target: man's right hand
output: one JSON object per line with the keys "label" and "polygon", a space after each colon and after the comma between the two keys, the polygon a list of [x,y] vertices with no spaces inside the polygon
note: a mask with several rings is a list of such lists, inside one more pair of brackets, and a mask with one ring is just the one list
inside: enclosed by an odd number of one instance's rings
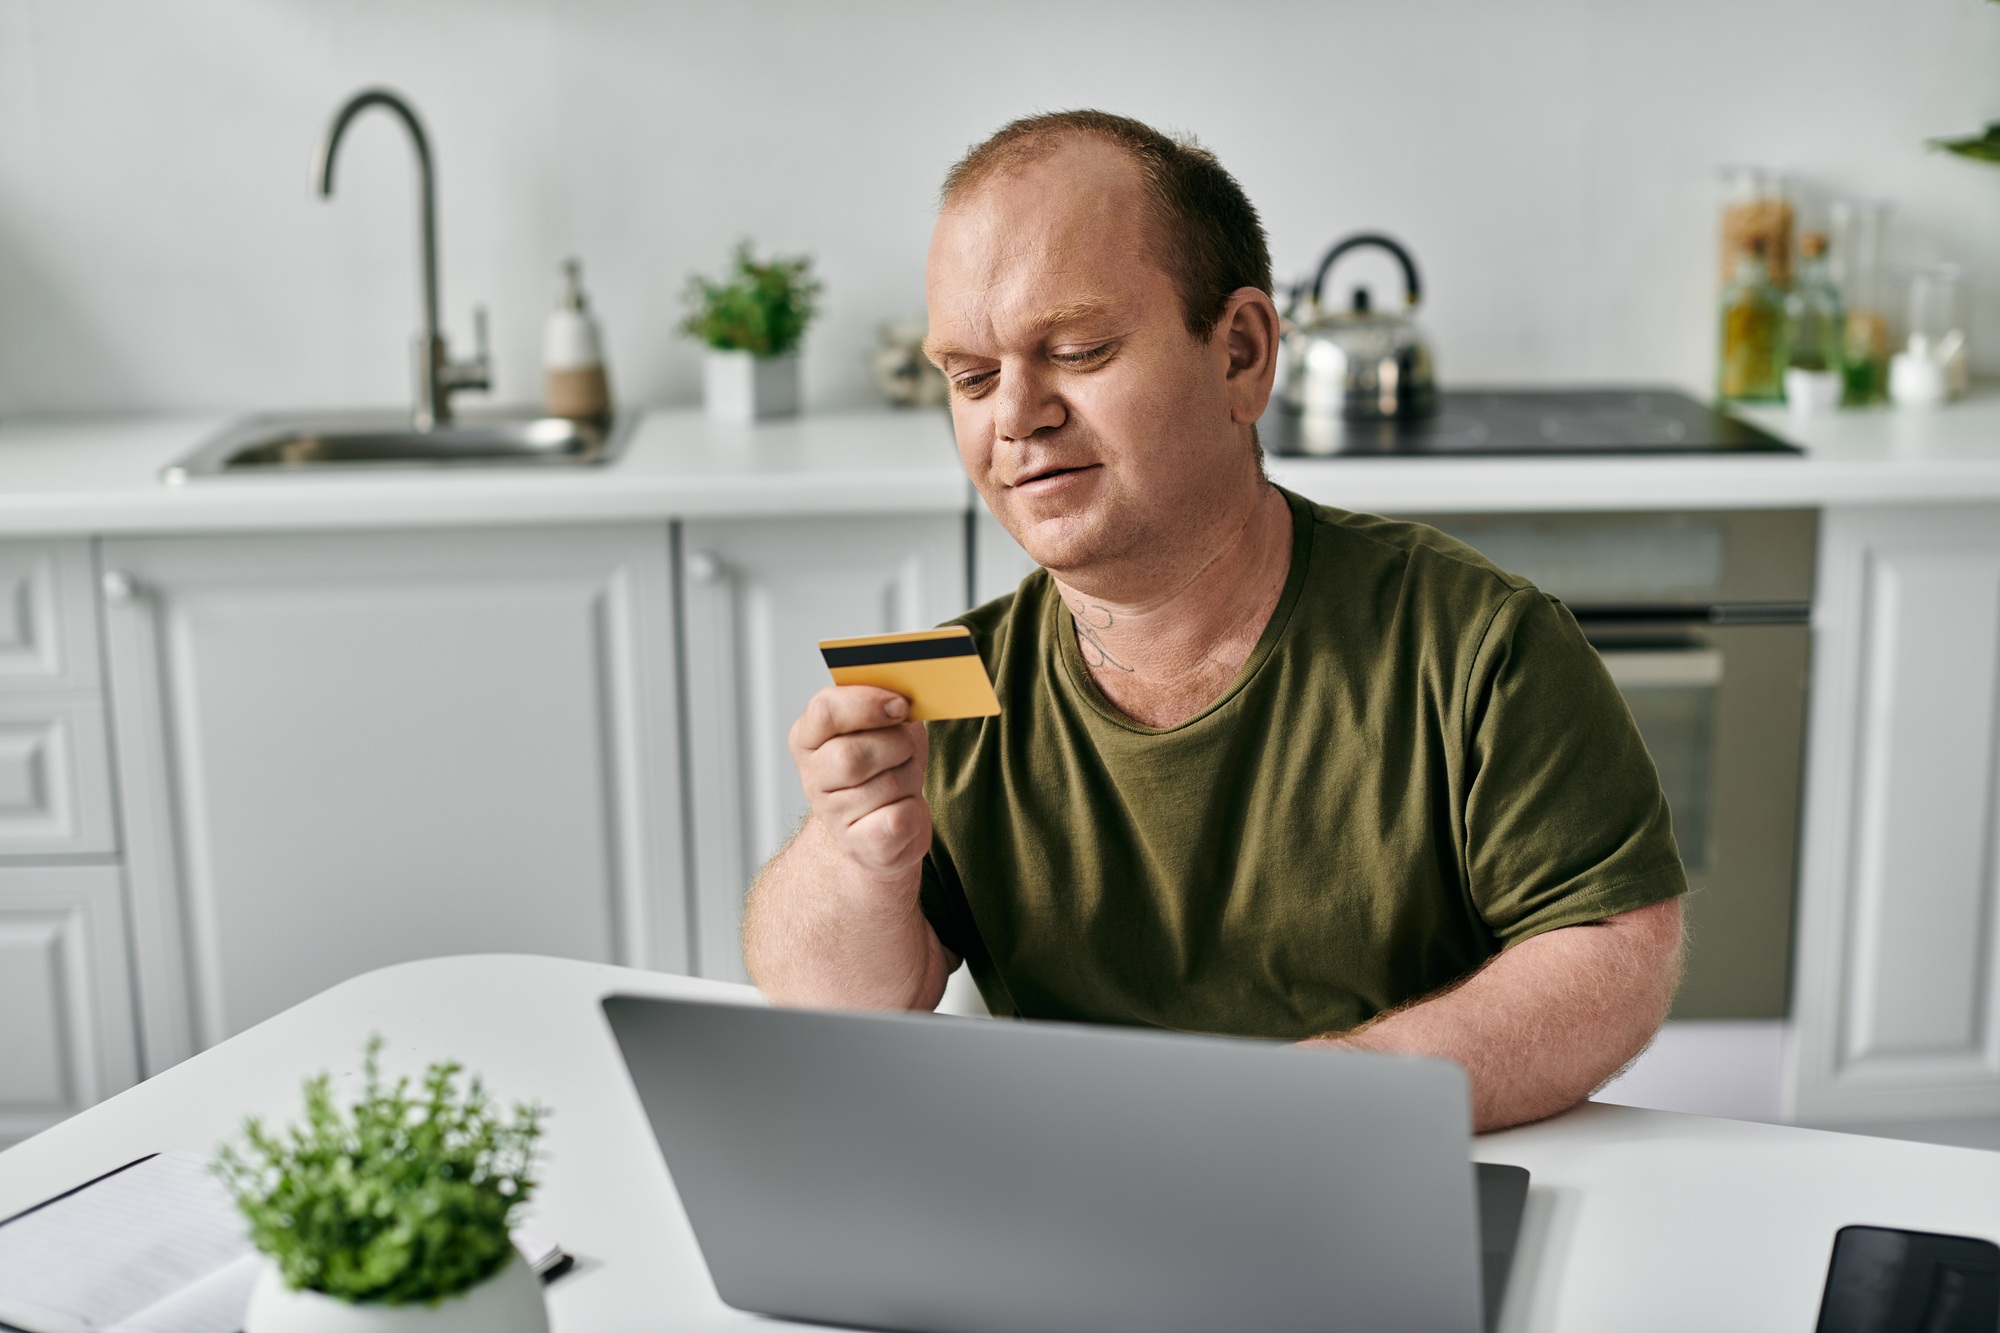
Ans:
{"label": "man's right hand", "polygon": [[892,691],[866,686],[831,686],[818,691],[791,729],[788,741],[813,813],[838,850],[872,879],[908,883],[931,846],[932,817],[922,794],[928,750],[925,724],[908,720],[909,701]]}
{"label": "man's right hand", "polygon": [[838,686],[820,690],[791,729],[788,741],[813,813],[798,835],[762,869],[745,903],[744,958],[752,979],[774,1003],[843,1008],[934,1009],[958,960],[939,940],[920,907],[921,866],[932,842],[932,816],[922,794],[929,747],[925,727],[909,719],[909,702],[899,694],[872,687]]}

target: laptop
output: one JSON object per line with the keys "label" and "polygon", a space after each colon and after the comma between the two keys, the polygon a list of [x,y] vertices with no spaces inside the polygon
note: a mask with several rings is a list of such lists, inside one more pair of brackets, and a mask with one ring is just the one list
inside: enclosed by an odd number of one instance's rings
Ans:
{"label": "laptop", "polygon": [[[1339,1329],[1471,1333],[1493,1325],[1526,1190],[1525,1171],[1495,1167],[1475,1186],[1465,1074],[1449,1062],[1121,1028],[899,1014],[832,1012],[617,995],[602,1004],[721,1299],[737,1309],[799,1321],[910,1333],[1262,1333]],[[1482,1193],[1489,1248],[1482,1278]]]}

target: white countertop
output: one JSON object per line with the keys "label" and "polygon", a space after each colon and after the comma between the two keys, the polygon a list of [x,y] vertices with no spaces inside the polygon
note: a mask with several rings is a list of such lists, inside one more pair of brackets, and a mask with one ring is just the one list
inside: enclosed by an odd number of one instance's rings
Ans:
{"label": "white countertop", "polygon": [[174,486],[162,483],[160,471],[231,424],[223,417],[0,422],[0,535],[453,525],[694,517],[961,511],[972,494],[958,462],[948,418],[942,411],[881,411],[813,415],[749,427],[716,426],[694,410],[645,413],[620,456],[606,467],[395,468],[300,475],[207,477]]}
{"label": "white countertop", "polygon": [[[432,960],[384,969],[344,983],[0,1154],[0,1218],[146,1153],[173,1148],[208,1153],[252,1112],[286,1121],[297,1115],[300,1079],[319,1070],[352,1071],[369,1032],[385,1034],[389,1072],[414,1072],[432,1058],[460,1058],[504,1101],[537,1099],[551,1105],[542,1185],[529,1224],[579,1256],[579,1270],[548,1291],[554,1333],[615,1333],[622,1329],[769,1330],[794,1326],[733,1311],[720,1303],[597,1004],[609,992],[753,1000],[746,987],[553,958],[479,956]],[[1545,1123],[1475,1140],[1476,1158],[1528,1167],[1533,1182],[1501,1329],[1627,1333],[1810,1328],[1836,1229],[1858,1222],[2000,1239],[2000,1154],[1592,1104]]]}
{"label": "white countertop", "polygon": [[[160,471],[227,425],[220,416],[0,422],[0,535],[171,532],[486,524],[724,516],[953,512],[972,503],[943,412],[881,410],[809,416],[751,427],[717,427],[692,409],[645,413],[622,456],[607,468],[408,470],[200,479],[175,487],[160,482]],[[2000,501],[2000,391],[1987,391],[1936,412],[1869,409],[1798,422],[1780,408],[1745,412],[1746,418],[1806,446],[1807,455],[1461,459],[1415,458],[1271,459],[1273,479],[1314,499],[1347,508],[1387,513],[1719,507]]]}

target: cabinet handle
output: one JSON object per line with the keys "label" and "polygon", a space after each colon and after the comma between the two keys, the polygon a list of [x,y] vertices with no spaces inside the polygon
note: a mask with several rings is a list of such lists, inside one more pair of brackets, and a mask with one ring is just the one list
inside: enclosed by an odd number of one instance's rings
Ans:
{"label": "cabinet handle", "polygon": [[718,553],[705,549],[697,549],[689,552],[686,558],[686,572],[690,582],[701,585],[713,584],[721,579],[724,573],[724,562]]}
{"label": "cabinet handle", "polygon": [[138,581],[130,574],[117,570],[106,570],[101,577],[101,590],[107,604],[114,606],[125,606],[133,602],[139,595]]}

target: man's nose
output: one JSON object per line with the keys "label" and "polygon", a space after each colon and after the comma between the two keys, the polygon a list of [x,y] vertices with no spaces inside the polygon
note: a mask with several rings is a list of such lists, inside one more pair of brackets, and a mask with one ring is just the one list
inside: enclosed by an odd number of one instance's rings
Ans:
{"label": "man's nose", "polygon": [[1042,430],[1051,430],[1062,426],[1067,418],[1067,409],[1049,378],[1030,368],[1003,367],[996,397],[994,428],[1000,438],[1008,440],[1027,440]]}

